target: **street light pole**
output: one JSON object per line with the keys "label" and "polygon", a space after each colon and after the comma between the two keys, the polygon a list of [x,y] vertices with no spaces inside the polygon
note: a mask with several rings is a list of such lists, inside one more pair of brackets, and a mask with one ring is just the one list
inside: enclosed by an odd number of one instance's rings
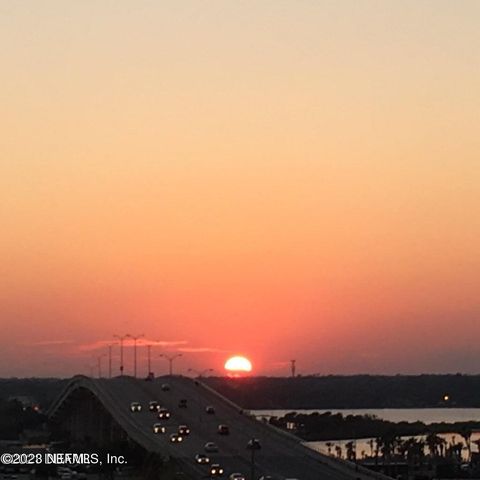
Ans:
{"label": "street light pole", "polygon": [[112,376],[112,348],[114,344],[109,344],[108,347],[108,378],[111,378]]}
{"label": "street light pole", "polygon": [[137,376],[137,340],[145,336],[142,333],[141,335],[135,336],[129,335],[129,337],[133,339],[134,343],[134,378],[138,377]]}
{"label": "street light pole", "polygon": [[173,374],[173,361],[177,358],[182,356],[182,353],[177,353],[179,354],[176,354],[169,356],[165,354],[160,354],[159,357],[162,357],[169,361],[169,375],[172,376]]}
{"label": "street light pole", "polygon": [[148,367],[147,378],[151,378],[150,377],[152,373],[151,366],[151,349],[152,345],[150,344],[148,345],[147,346],[147,357]]}
{"label": "street light pole", "polygon": [[122,336],[118,335],[114,335],[114,337],[119,339],[120,343],[120,376],[123,376],[124,371],[123,356],[123,343],[126,338],[130,337],[130,335],[128,334],[126,334]]}
{"label": "street light pole", "polygon": [[102,378],[102,363],[101,365],[102,359],[107,355],[103,354],[97,357],[97,364],[98,378]]}

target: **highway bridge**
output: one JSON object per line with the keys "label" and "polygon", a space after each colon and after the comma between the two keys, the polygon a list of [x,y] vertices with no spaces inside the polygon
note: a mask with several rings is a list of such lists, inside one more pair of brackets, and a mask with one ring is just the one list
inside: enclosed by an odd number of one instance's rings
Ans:
{"label": "highway bridge", "polygon": [[[248,480],[253,473],[255,480],[266,474],[277,480],[291,479],[306,480],[385,480],[390,478],[345,461],[334,459],[316,452],[303,445],[300,439],[259,421],[200,381],[182,376],[161,377],[150,381],[140,380],[125,376],[112,379],[94,379],[82,376],[73,378],[51,407],[48,414],[52,424],[68,432],[72,442],[79,442],[87,438],[94,440],[95,444],[106,447],[115,440],[122,439],[130,441],[149,454],[157,456],[162,465],[175,464],[177,471],[181,471],[184,478],[200,479],[210,477],[210,468],[195,461],[195,454],[206,452],[204,447],[207,442],[214,442],[218,447],[218,453],[208,453],[212,463],[219,463],[225,469],[222,478],[227,479],[232,472],[241,472]],[[171,412],[170,419],[160,420],[148,408],[150,401],[156,401]],[[171,443],[169,434],[177,432],[179,425],[187,425],[192,432],[180,443]],[[259,439],[261,448],[253,453],[246,446],[252,438]],[[154,434],[153,425],[157,421],[166,427],[165,434]],[[217,431],[219,423],[229,426],[229,435],[220,435]],[[139,402],[142,406],[141,412],[130,412],[131,402]],[[207,414],[206,406],[213,406],[215,414]],[[187,408],[179,408],[180,400],[186,400]],[[165,384],[169,385],[169,390],[165,391]]]}

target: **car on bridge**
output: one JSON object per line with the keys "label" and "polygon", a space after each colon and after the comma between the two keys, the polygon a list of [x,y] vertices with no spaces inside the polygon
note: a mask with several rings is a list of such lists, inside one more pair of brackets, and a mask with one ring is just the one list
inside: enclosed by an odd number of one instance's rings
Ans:
{"label": "car on bridge", "polygon": [[239,472],[230,474],[229,479],[230,480],[246,480],[246,477],[241,473],[237,473]]}
{"label": "car on bridge", "polygon": [[163,425],[159,423],[155,423],[153,426],[153,430],[155,434],[166,433],[166,427]]}
{"label": "car on bridge", "polygon": [[183,441],[183,437],[177,433],[172,433],[170,436],[170,442],[173,443],[180,443]]}
{"label": "car on bridge", "polygon": [[130,407],[130,411],[133,412],[140,412],[142,409],[142,407],[140,403],[138,402],[131,402]]}
{"label": "car on bridge", "polygon": [[179,404],[178,402],[178,407],[181,408],[187,408],[187,399],[180,399]]}
{"label": "car on bridge", "polygon": [[217,429],[217,433],[221,435],[229,435],[230,431],[228,425],[224,424],[220,424]]}
{"label": "car on bridge", "polygon": [[222,476],[224,472],[223,468],[219,465],[221,464],[212,464],[210,470],[210,475],[211,477],[215,477]]}
{"label": "car on bridge", "polygon": [[206,407],[205,410],[207,414],[215,414],[215,410],[213,406],[210,405]]}
{"label": "car on bridge", "polygon": [[261,445],[260,441],[256,438],[253,438],[249,440],[247,444],[247,449],[252,450],[259,450],[261,449]]}
{"label": "car on bridge", "polygon": [[161,419],[169,419],[171,415],[169,410],[165,408],[160,408],[158,412],[158,418]]}
{"label": "car on bridge", "polygon": [[215,453],[219,451],[218,446],[213,442],[207,442],[204,446],[204,450],[208,453]]}
{"label": "car on bridge", "polygon": [[186,436],[190,434],[190,430],[188,426],[186,425],[180,425],[178,428],[178,434],[184,436]]}
{"label": "car on bridge", "polygon": [[167,383],[165,383],[161,385],[161,390],[167,392],[165,391],[170,391],[170,385]]}
{"label": "car on bridge", "polygon": [[150,401],[149,404],[149,411],[154,412],[158,412],[160,408],[158,401]]}
{"label": "car on bridge", "polygon": [[195,458],[196,463],[201,464],[208,464],[210,463],[210,459],[206,454],[200,453],[196,455]]}

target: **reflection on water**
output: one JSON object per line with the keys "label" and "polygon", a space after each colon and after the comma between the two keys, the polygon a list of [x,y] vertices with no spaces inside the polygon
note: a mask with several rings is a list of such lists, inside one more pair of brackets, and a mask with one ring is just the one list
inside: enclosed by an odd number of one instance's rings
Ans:
{"label": "reflection on water", "polygon": [[[377,447],[376,438],[367,438],[363,439],[351,439],[324,441],[304,442],[305,445],[312,449],[325,454],[343,458],[347,456],[348,443],[353,442],[356,458],[361,459],[369,457],[374,458]],[[446,433],[437,435],[445,441],[445,449],[461,443],[461,455],[464,460],[468,460],[469,452],[465,439],[458,433]],[[480,432],[473,432],[470,439],[470,447],[473,452],[480,452],[479,446],[480,440]],[[411,437],[399,437],[404,442],[409,439],[414,438],[418,441],[424,442],[424,453],[428,455],[429,451],[425,435]]]}
{"label": "reflection on water", "polygon": [[[334,414],[339,413],[344,416],[353,415],[371,415],[389,421],[397,423],[402,421],[411,422],[421,421],[426,424],[437,423],[449,423],[475,421],[480,421],[480,408],[428,408],[424,409],[352,409],[308,410],[302,409],[294,410],[298,413],[307,414],[316,412],[320,414],[328,412]],[[348,446],[349,442],[353,442],[353,448],[357,459],[376,456],[377,447],[375,438],[355,439],[351,439],[310,442],[304,442],[307,446],[322,453],[346,458],[348,449],[352,450],[352,445]],[[458,433],[437,434],[445,441],[444,448],[448,449],[456,445],[461,449],[461,457],[467,461],[469,452],[465,439]],[[268,419],[273,416],[282,417],[293,410],[253,410],[251,413],[260,419]],[[472,432],[470,440],[470,448],[472,452],[480,452],[480,432]],[[404,442],[411,438],[424,442],[424,452],[429,454],[425,435],[413,437],[400,437]]]}
{"label": "reflection on water", "polygon": [[316,409],[310,410],[301,409],[295,410],[252,410],[251,413],[258,417],[269,417],[274,416],[281,417],[290,412],[295,411],[299,413],[306,414],[317,412],[321,414],[329,411],[333,414],[340,413],[345,416],[350,415],[372,415],[385,420],[393,422],[399,422],[403,421],[412,422],[420,421],[428,424],[446,422],[451,423],[455,422],[476,421],[480,421],[480,408],[426,408],[424,409],[341,409],[320,410]]}

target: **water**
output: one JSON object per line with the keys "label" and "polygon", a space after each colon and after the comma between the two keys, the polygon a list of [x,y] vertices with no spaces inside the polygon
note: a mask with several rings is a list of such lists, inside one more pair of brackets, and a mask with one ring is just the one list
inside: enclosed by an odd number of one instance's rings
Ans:
{"label": "water", "polygon": [[315,412],[321,413],[330,412],[333,414],[340,413],[344,415],[372,415],[385,420],[393,422],[399,422],[403,421],[412,422],[420,421],[426,424],[445,422],[451,423],[455,422],[476,421],[480,421],[480,408],[426,408],[424,409],[327,409],[321,410],[317,409],[309,410],[300,409],[296,410],[252,410],[251,413],[257,417],[262,418],[269,418],[273,416],[281,417],[290,412],[294,411],[307,414]]}
{"label": "water", "polygon": [[[356,446],[356,450],[357,458],[360,459],[367,456],[372,456],[372,447],[369,442],[373,439],[373,451],[375,448],[375,439],[366,438],[353,440],[348,439],[342,440],[321,441],[303,442],[303,443],[310,448],[321,453],[328,454],[335,456],[336,454],[336,446],[340,446],[342,453],[342,457],[345,458],[346,450],[346,445],[349,441],[353,441]],[[468,451],[465,440],[457,433],[446,433],[444,434],[438,434],[438,436],[446,440],[447,445],[455,443],[462,443],[463,447],[462,452],[462,456],[465,461],[468,457]],[[475,443],[478,440],[480,440],[480,432],[473,432],[471,438],[471,447],[473,452],[479,452],[478,448]],[[426,440],[424,435],[416,436],[413,438]],[[400,437],[404,440],[413,437]],[[428,451],[427,447],[424,450],[426,454]]]}
{"label": "water", "polygon": [[[345,416],[348,415],[372,415],[385,420],[393,422],[399,422],[403,421],[412,422],[420,421],[426,424],[446,422],[447,423],[474,421],[480,421],[480,408],[427,408],[423,409],[348,409],[306,410],[299,409],[297,410],[255,410],[250,412],[258,418],[269,418],[273,416],[281,417],[290,412],[294,411],[307,414],[315,412],[321,413],[330,412],[333,414],[340,413]],[[322,453],[335,455],[336,452],[335,447],[339,445],[344,455],[346,450],[345,446],[351,439],[340,440],[305,442],[307,446]],[[370,438],[352,440],[356,443],[357,458],[371,455],[371,447],[369,443],[371,439]],[[466,459],[467,451],[464,440],[458,433],[448,433],[438,435],[450,443],[456,443],[460,442],[464,444],[464,448],[461,455]],[[478,451],[473,441],[480,440],[480,432],[474,432],[471,438],[473,451]],[[420,436],[418,438],[424,438]]]}

